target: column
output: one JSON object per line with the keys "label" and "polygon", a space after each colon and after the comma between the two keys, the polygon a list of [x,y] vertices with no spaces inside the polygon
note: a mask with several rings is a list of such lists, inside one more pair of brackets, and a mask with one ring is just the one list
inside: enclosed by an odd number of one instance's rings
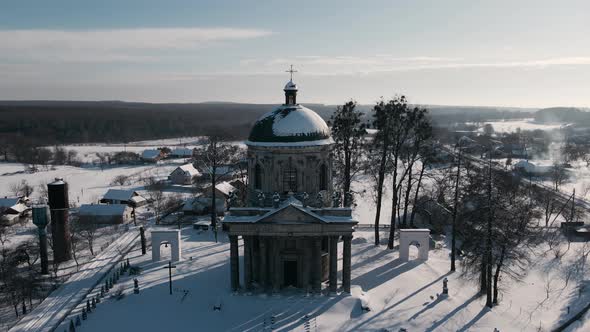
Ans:
{"label": "column", "polygon": [[265,237],[261,237],[259,238],[260,254],[259,262],[260,262],[259,268],[259,272],[260,284],[263,288],[264,289],[266,289],[267,285],[267,242]]}
{"label": "column", "polygon": [[314,292],[321,292],[321,237],[313,237],[312,258],[312,262],[313,266],[312,271],[312,287]]}
{"label": "column", "polygon": [[278,293],[280,289],[280,280],[281,274],[280,267],[281,269],[280,262],[280,246],[279,239],[273,236],[272,244],[272,248],[270,260],[272,263],[273,268],[272,279],[272,289],[273,293]]}
{"label": "column", "polygon": [[310,246],[311,242],[308,238],[304,238],[302,241],[304,244],[302,248],[303,252],[303,256],[301,260],[300,258],[299,264],[301,264],[302,274],[301,286],[306,290],[304,291],[309,292],[311,287],[311,280],[310,276],[311,272],[310,265],[312,255],[311,254]]}
{"label": "column", "polygon": [[350,293],[351,277],[351,245],[352,235],[343,236],[343,260],[342,287],[344,292]]}
{"label": "column", "polygon": [[230,245],[230,260],[231,282],[231,287],[233,291],[237,291],[240,287],[239,282],[239,265],[238,242],[238,237],[235,235],[229,235]]}
{"label": "column", "polygon": [[259,268],[260,264],[260,260],[259,241],[257,236],[251,236],[250,239],[251,264],[251,278],[253,282],[255,282],[260,283]]}
{"label": "column", "polygon": [[247,290],[251,290],[252,276],[252,265],[251,258],[252,236],[243,236],[244,246],[244,285]]}
{"label": "column", "polygon": [[338,253],[337,248],[338,240],[338,236],[330,236],[329,241],[329,287],[331,293],[335,293],[337,290],[337,261]]}

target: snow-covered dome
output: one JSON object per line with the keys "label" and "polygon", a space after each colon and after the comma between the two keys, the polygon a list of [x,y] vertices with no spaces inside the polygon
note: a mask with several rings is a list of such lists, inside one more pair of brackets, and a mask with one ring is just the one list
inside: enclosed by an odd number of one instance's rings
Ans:
{"label": "snow-covered dome", "polygon": [[297,90],[298,90],[297,85],[291,80],[285,85],[284,90],[284,91]]}
{"label": "snow-covered dome", "polygon": [[330,135],[330,130],[325,121],[316,113],[312,110],[301,105],[298,104],[294,105],[283,105],[259,118],[254,125],[250,133],[249,142],[276,142],[280,143],[293,142],[302,142],[321,141],[328,143],[326,140],[331,140]]}

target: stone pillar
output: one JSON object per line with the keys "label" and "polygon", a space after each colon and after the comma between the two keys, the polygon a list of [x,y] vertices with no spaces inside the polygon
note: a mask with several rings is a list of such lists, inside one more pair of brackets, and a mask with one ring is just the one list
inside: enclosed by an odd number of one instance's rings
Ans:
{"label": "stone pillar", "polygon": [[252,236],[243,236],[244,246],[244,285],[247,290],[251,290],[252,276],[252,265],[251,258]]}
{"label": "stone pillar", "polygon": [[329,286],[330,292],[335,293],[337,290],[337,259],[338,253],[337,248],[338,240],[338,236],[330,236],[329,241]]}
{"label": "stone pillar", "polygon": [[344,292],[350,293],[351,277],[351,245],[352,235],[343,236],[343,264],[342,283],[342,287]]}
{"label": "stone pillar", "polygon": [[310,246],[311,242],[308,238],[303,238],[302,243],[304,244],[302,249],[303,253],[302,259],[298,263],[301,264],[302,274],[301,284],[303,289],[307,292],[309,292],[311,285],[311,280],[310,276],[311,272],[310,265],[312,255],[311,254]]}
{"label": "stone pillar", "polygon": [[259,268],[259,272],[260,284],[265,290],[267,286],[267,276],[268,278],[267,271],[267,242],[265,237],[260,237],[259,240],[259,249],[260,254],[259,263],[260,263]]}
{"label": "stone pillar", "polygon": [[260,282],[259,269],[260,254],[259,247],[259,240],[257,236],[251,236],[250,238],[251,244],[250,242],[251,260],[251,277],[252,281],[254,281],[258,283]]}
{"label": "stone pillar", "polygon": [[322,238],[320,237],[313,238],[312,257],[312,265],[313,263],[312,272],[312,287],[314,292],[321,292],[321,275],[322,269],[321,254],[321,242]]}
{"label": "stone pillar", "polygon": [[272,245],[271,256],[270,260],[273,267],[272,280],[272,289],[273,293],[278,293],[280,289],[281,274],[282,274],[280,262],[280,244],[278,238],[274,237],[272,239]]}
{"label": "stone pillar", "polygon": [[240,288],[239,281],[239,265],[238,242],[238,237],[235,235],[229,235],[230,245],[230,257],[231,285],[232,291],[236,291]]}

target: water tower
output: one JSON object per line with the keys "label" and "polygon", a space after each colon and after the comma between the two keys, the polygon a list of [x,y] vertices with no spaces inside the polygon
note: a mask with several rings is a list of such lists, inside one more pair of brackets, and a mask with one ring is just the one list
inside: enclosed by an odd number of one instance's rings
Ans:
{"label": "water tower", "polygon": [[51,226],[53,243],[54,259],[57,262],[63,262],[71,259],[71,250],[70,233],[68,220],[69,208],[68,185],[62,178],[56,178],[54,182],[48,184],[48,193],[49,205],[51,213]]}
{"label": "water tower", "polygon": [[33,223],[38,227],[38,231],[40,247],[41,273],[44,274],[48,274],[48,256],[47,237],[46,226],[51,222],[48,205],[43,204],[33,206],[32,213]]}

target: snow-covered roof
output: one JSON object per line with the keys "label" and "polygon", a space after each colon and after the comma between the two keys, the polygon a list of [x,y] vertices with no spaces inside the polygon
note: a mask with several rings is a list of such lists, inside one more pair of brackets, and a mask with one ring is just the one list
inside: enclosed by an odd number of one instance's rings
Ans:
{"label": "snow-covered roof", "polygon": [[[230,166],[217,166],[215,170],[215,175],[223,175],[231,173],[233,170],[234,169]],[[209,167],[205,167],[201,169],[201,173],[207,174],[211,174],[212,172],[211,168]]]}
{"label": "snow-covered roof", "polygon": [[124,214],[129,206],[122,204],[82,204],[79,209],[79,215],[84,216],[120,216]]}
{"label": "snow-covered roof", "polygon": [[104,194],[103,199],[114,200],[125,201],[129,200],[134,196],[136,195],[136,192],[132,190],[110,189]]}
{"label": "snow-covered roof", "polygon": [[267,113],[257,120],[252,129],[248,141],[251,142],[278,142],[282,143],[305,142],[330,139],[330,130],[325,121],[316,113],[312,110],[301,105],[283,105],[271,112]]}
{"label": "snow-covered roof", "polygon": [[138,195],[137,196],[133,196],[131,199],[131,202],[135,203],[137,205],[139,203],[145,202],[147,200],[143,197]]}
{"label": "snow-covered roof", "polygon": [[196,169],[192,163],[189,163],[178,167],[177,169],[180,169],[190,176],[196,176],[200,175],[200,172]]}
{"label": "snow-covered roof", "polygon": [[226,195],[229,195],[231,192],[236,190],[236,188],[229,183],[224,181],[225,182],[223,182],[216,184],[216,189]]}
{"label": "snow-covered roof", "polygon": [[153,159],[158,157],[159,155],[160,157],[160,150],[152,149],[147,149],[149,150],[144,150],[142,153],[141,158],[148,159]]}
{"label": "snow-covered roof", "polygon": [[252,216],[234,215],[225,215],[224,222],[229,223],[255,223],[281,212],[286,209],[295,209],[310,217],[318,220],[323,223],[351,223],[355,224],[358,222],[351,217],[341,216],[321,215],[311,210],[311,209],[302,207],[299,201],[295,200],[287,204],[282,204],[279,208],[271,210],[261,215]]}
{"label": "snow-covered roof", "polygon": [[187,148],[175,148],[175,149],[171,151],[170,155],[177,156],[185,156],[189,157],[193,155],[193,149]]}
{"label": "snow-covered roof", "polygon": [[10,208],[19,203],[20,199],[21,198],[0,198],[0,208]]}

